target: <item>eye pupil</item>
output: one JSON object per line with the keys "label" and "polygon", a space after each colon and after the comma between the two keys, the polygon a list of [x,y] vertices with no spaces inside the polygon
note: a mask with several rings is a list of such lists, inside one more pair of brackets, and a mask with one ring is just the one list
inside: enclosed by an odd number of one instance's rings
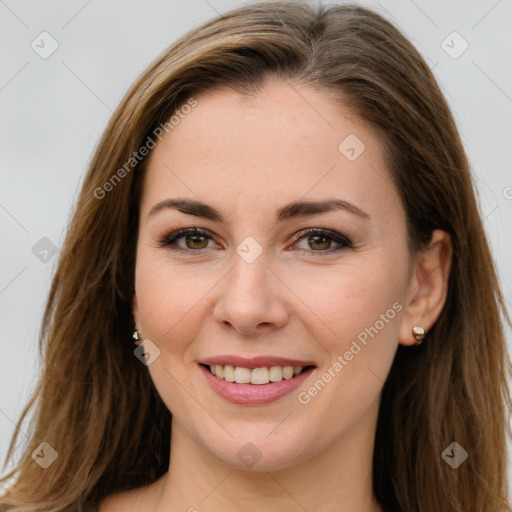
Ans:
{"label": "eye pupil", "polygon": [[[185,237],[188,243],[192,238],[194,244],[199,243],[200,245],[201,241],[197,242],[198,239],[202,239],[202,242],[206,241],[207,243],[207,238],[203,236],[199,235],[193,235]],[[197,245],[192,246],[194,247],[189,247],[195,249],[200,248],[204,248],[203,246],[199,247],[197,247]],[[187,248],[189,246],[187,242],[187,244]]]}
{"label": "eye pupil", "polygon": [[[318,243],[321,245],[322,245],[324,246],[319,248],[321,249],[325,249],[329,248],[330,243],[330,239],[328,237],[320,235],[312,235],[310,238],[310,240],[316,240],[312,243]],[[325,241],[324,244],[323,244],[320,242],[317,241],[319,240],[323,240]]]}

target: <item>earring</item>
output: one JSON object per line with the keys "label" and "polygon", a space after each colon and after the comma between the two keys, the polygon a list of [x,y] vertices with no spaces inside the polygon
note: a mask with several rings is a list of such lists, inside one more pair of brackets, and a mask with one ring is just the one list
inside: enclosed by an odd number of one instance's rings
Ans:
{"label": "earring", "polygon": [[136,341],[138,341],[142,340],[142,333],[136,329],[135,329],[132,336]]}
{"label": "earring", "polygon": [[417,341],[416,345],[420,345],[425,337],[425,332],[424,328],[418,325],[412,328],[412,333],[414,337]]}

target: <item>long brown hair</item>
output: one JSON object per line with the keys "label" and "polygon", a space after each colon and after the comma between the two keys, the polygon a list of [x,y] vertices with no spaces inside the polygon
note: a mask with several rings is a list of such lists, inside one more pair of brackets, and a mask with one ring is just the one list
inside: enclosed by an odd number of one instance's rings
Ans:
{"label": "long brown hair", "polygon": [[[147,370],[133,355],[131,301],[141,180],[147,158],[126,167],[130,159],[188,98],[208,89],[225,86],[244,92],[257,90],[270,75],[328,93],[349,106],[380,134],[391,176],[407,213],[409,245],[414,251],[424,246],[434,229],[444,229],[452,236],[453,256],[447,300],[440,317],[420,347],[399,348],[383,390],[374,454],[373,477],[375,495],[385,510],[412,512],[512,511],[507,501],[506,450],[510,362],[507,356],[501,314],[506,315],[492,259],[475,196],[468,160],[449,108],[428,65],[413,46],[389,21],[371,10],[355,5],[310,6],[299,2],[264,2],[234,10],[187,34],[162,54],[137,80],[114,113],[97,148],[79,195],[51,287],[41,329],[40,346],[44,367],[39,383],[19,422],[34,410],[31,435],[15,468],[1,480],[10,485],[0,502],[0,511],[92,511],[103,497],[113,492],[153,482],[169,469],[171,415],[158,395]],[[467,460],[455,470],[443,460],[441,454],[454,440],[469,453]],[[43,441],[49,443],[59,455],[56,461],[44,470],[30,456]],[[6,461],[12,456],[17,434],[13,436]]]}

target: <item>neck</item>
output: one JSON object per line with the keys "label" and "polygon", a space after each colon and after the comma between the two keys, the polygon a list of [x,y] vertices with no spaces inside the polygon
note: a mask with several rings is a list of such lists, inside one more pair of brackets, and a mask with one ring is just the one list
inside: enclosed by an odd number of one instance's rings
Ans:
{"label": "neck", "polygon": [[377,409],[368,413],[373,417],[364,419],[351,431],[338,440],[326,450],[298,464],[275,471],[234,468],[215,456],[201,445],[173,418],[169,472],[164,475],[158,487],[160,495],[156,512],[172,510],[220,512],[228,510],[232,512],[288,511],[321,510],[325,512],[382,512],[374,497],[372,486],[372,461]]}

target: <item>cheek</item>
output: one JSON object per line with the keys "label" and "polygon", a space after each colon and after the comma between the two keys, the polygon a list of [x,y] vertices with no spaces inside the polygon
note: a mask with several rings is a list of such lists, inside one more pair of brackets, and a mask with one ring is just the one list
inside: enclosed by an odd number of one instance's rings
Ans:
{"label": "cheek", "polygon": [[[158,392],[168,409],[182,418],[188,417],[182,411],[188,411],[195,401],[190,399],[190,392],[185,391],[184,384],[189,378],[191,365],[195,365],[192,354],[194,340],[198,338],[204,315],[201,311],[201,300],[212,286],[209,282],[207,274],[203,272],[201,276],[196,272],[180,270],[160,256],[152,258],[143,254],[137,262],[136,277],[136,286],[140,321],[143,328],[144,338],[149,338],[159,349],[159,356],[148,367],[151,378]],[[185,384],[188,390],[190,384]]]}
{"label": "cheek", "polygon": [[193,340],[202,323],[199,318],[201,314],[201,301],[216,283],[212,275],[206,272],[195,272],[191,269],[181,268],[171,265],[163,258],[157,258],[153,260],[140,258],[136,273],[136,285],[139,308],[139,314],[144,331],[144,336],[151,339],[160,346],[162,352],[182,353]]}
{"label": "cheek", "polygon": [[[340,273],[336,279],[329,281],[328,291],[323,295],[316,292],[312,298],[315,311],[320,311],[321,321],[315,321],[324,334],[318,337],[316,342],[326,355],[316,377],[297,397],[302,412],[310,418],[311,428],[322,430],[327,435],[323,442],[333,442],[342,433],[349,429],[371,411],[375,413],[374,403],[378,400],[393,361],[398,343],[399,322],[403,308],[397,279],[393,280],[383,269],[374,268],[372,272],[367,265],[365,272],[354,272]],[[323,324],[329,325],[328,331]]]}
{"label": "cheek", "polygon": [[337,265],[321,269],[312,267],[306,269],[298,276],[288,271],[284,280],[293,284],[293,290],[297,297],[309,310],[304,310],[311,318],[310,324],[316,323],[316,328],[311,334],[316,333],[325,340],[331,352],[343,349],[346,343],[354,339],[361,333],[363,339],[365,330],[375,325],[385,339],[398,333],[398,310],[403,308],[392,304],[402,304],[407,283],[406,266],[405,261],[384,257],[381,250],[369,255],[352,255]]}
{"label": "cheek", "polygon": [[302,404],[310,399],[319,405],[318,414],[326,408],[335,410],[340,414],[346,415],[346,411],[363,411],[378,395],[386,379],[398,345],[398,334],[407,284],[407,259],[384,257],[381,250],[373,253],[346,260],[345,264],[329,270],[324,274],[314,273],[302,275],[294,291],[301,297],[305,297],[308,307],[317,314],[309,323],[308,328],[315,338],[317,347],[322,349],[325,355],[318,377],[321,381],[314,389],[306,389]]}

